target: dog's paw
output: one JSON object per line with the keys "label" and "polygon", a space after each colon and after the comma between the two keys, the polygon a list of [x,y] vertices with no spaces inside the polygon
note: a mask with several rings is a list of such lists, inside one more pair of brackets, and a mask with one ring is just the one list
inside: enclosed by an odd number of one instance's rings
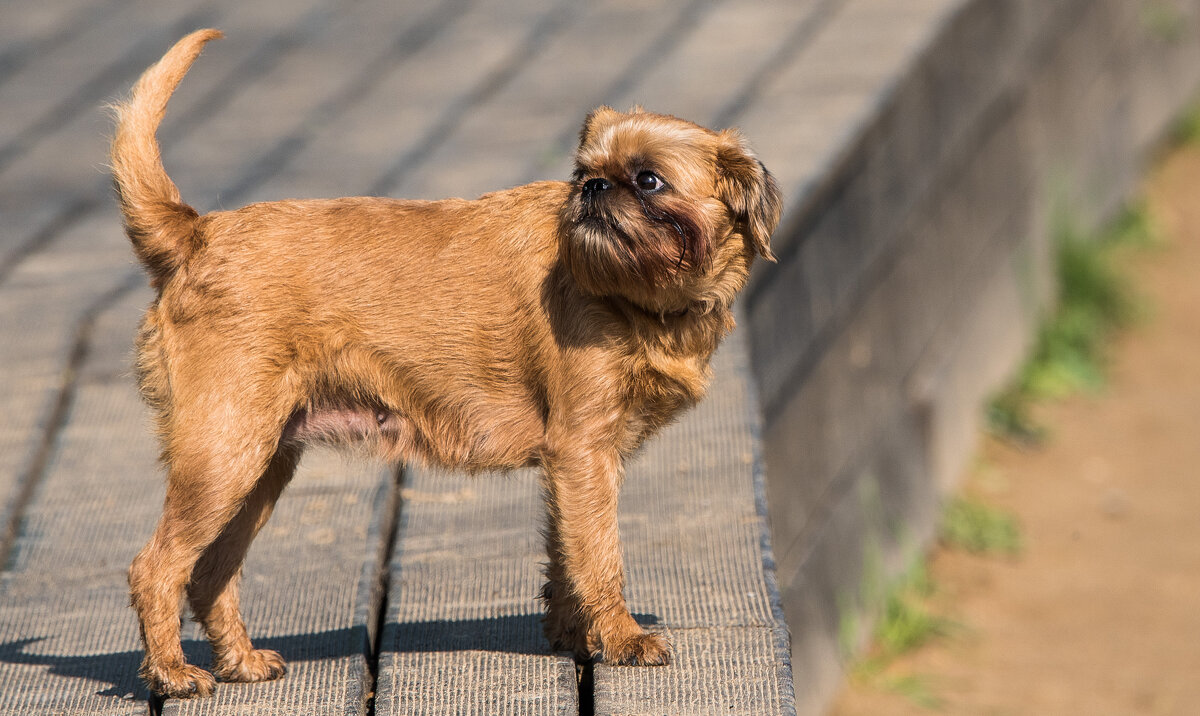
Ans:
{"label": "dog's paw", "polygon": [[664,636],[657,633],[643,632],[618,641],[611,646],[606,644],[602,651],[603,662],[610,665],[645,666],[657,666],[669,664],[672,656],[670,644]]}
{"label": "dog's paw", "polygon": [[278,652],[266,649],[256,649],[243,653],[239,658],[229,655],[219,661],[218,665],[214,670],[218,677],[224,681],[233,682],[256,682],[273,680],[286,675],[286,665],[284,660]]}
{"label": "dog's paw", "polygon": [[143,665],[141,674],[150,690],[164,697],[173,698],[209,697],[215,689],[216,681],[213,675],[198,667],[184,663],[175,666],[167,667]]}

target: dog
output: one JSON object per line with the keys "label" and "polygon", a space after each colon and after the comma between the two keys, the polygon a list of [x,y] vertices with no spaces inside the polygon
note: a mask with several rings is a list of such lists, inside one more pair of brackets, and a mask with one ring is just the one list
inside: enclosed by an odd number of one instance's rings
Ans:
{"label": "dog", "polygon": [[[389,462],[414,461],[477,472],[539,466],[547,508],[544,631],[554,649],[611,664],[658,665],[670,662],[669,642],[635,623],[626,606],[616,512],[624,461],[650,436],[703,396],[710,378],[710,356],[735,324],[730,307],[757,256],[774,261],[769,242],[782,208],[778,185],[736,130],[714,132],[673,116],[600,107],[585,118],[571,180],[537,182],[467,200],[416,201],[374,197],[269,202],[202,215],[185,203],[162,165],[156,133],[171,95],[216,30],[202,30],[184,37],[139,79],[127,101],[116,105],[111,166],[125,229],[157,295],[138,328],[136,367],[140,391],[155,417],[168,482],[161,520],[128,572],[145,654],[139,673],[153,691],[168,697],[209,696],[217,680],[249,682],[279,678],[286,670],[280,654],[252,646],[239,612],[238,586],[243,558],[309,444],[363,445]],[[187,663],[180,644],[180,604],[184,595],[213,648],[213,673]]]}

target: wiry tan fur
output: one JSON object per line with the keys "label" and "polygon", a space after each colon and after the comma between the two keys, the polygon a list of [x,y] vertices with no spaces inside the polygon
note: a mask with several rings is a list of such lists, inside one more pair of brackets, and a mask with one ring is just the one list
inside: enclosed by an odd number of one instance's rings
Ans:
{"label": "wiry tan fur", "polygon": [[[573,181],[534,183],[468,200],[420,201],[365,198],[273,202],[200,216],[183,202],[162,166],[155,134],[169,97],[205,43],[220,34],[208,29],[185,37],[139,80],[129,101],[120,106],[111,162],[128,233],[158,295],[146,314],[137,340],[140,389],[155,414],[169,480],[161,521],[130,569],[131,592],[146,650],[141,673],[153,690],[169,696],[206,695],[215,687],[212,674],[186,663],[180,645],[179,608],[184,594],[212,644],[216,676],[237,682],[276,678],[285,672],[278,653],[253,649],[239,613],[237,586],[243,557],[310,442],[363,443],[388,460],[424,462],[476,471],[541,466],[548,507],[545,633],[555,647],[616,664],[663,664],[670,658],[666,640],[637,626],[625,606],[616,513],[624,460],[650,435],[704,395],[712,351],[733,325],[730,307],[756,253],[770,258],[769,237],[779,217],[779,194],[772,179],[734,131],[715,133],[671,116],[600,108],[584,123]],[[638,189],[649,171],[664,185]]]}

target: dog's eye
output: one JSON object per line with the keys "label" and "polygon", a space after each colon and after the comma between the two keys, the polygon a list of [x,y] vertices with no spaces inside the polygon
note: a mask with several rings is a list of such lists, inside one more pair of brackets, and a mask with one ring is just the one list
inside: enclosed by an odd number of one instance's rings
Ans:
{"label": "dog's eye", "polygon": [[636,182],[639,189],[646,192],[655,192],[666,186],[663,180],[654,173],[650,171],[641,171],[636,178]]}

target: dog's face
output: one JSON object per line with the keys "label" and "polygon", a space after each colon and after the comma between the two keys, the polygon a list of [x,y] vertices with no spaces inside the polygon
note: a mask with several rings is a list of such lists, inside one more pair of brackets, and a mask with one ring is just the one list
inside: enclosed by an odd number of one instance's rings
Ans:
{"label": "dog's face", "polygon": [[735,131],[713,132],[690,122],[637,109],[625,114],[604,106],[591,113],[583,126],[576,162],[573,191],[562,214],[563,255],[577,283],[590,294],[621,296],[653,312],[670,313],[694,306],[728,305],[744,284],[754,254],[773,260],[768,241],[779,219],[782,201],[775,181]]}

